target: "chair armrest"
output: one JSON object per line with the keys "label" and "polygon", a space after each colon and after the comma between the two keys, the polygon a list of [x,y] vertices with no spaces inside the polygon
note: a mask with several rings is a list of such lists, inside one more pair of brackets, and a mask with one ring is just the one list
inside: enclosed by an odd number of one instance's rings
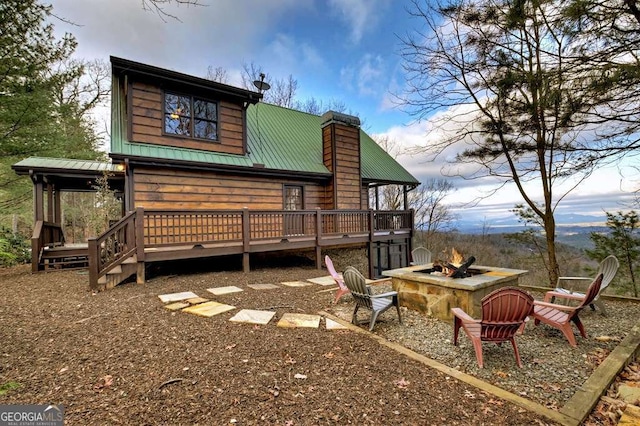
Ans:
{"label": "chair armrest", "polygon": [[[561,298],[573,300],[584,300],[585,295],[581,293],[568,293],[564,291],[560,291],[557,289],[552,291],[548,291],[545,293],[544,302],[550,302],[552,298]],[[562,290],[564,289],[559,289]]]}
{"label": "chair armrest", "polygon": [[576,309],[575,307],[555,304],[541,301],[534,301],[534,306],[541,306],[553,308],[563,311],[571,311]]}
{"label": "chair armrest", "polygon": [[[565,288],[572,293],[576,288],[577,283],[579,288],[585,287],[594,280],[592,277],[586,277],[564,276],[558,277],[556,288]],[[566,286],[561,285],[561,282],[566,282]],[[581,284],[584,283],[584,285]]]}
{"label": "chair armrest", "polygon": [[473,319],[473,318],[466,313],[466,312],[459,308],[451,308],[451,311],[453,315],[461,320],[462,322],[467,323],[478,323],[481,321],[479,320]]}
{"label": "chair armrest", "polygon": [[388,292],[374,295],[369,296],[372,298],[390,297],[397,296],[398,293],[395,291],[390,291],[392,292]]}

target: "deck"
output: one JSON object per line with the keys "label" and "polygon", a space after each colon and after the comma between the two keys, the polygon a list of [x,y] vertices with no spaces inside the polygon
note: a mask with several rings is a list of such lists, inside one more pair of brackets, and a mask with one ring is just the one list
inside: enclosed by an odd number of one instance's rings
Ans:
{"label": "deck", "polygon": [[[99,289],[105,282],[105,276],[114,275],[110,281],[115,282],[124,275],[137,273],[139,281],[144,281],[144,263],[150,262],[229,255],[242,255],[244,271],[250,271],[250,254],[275,251],[315,249],[318,269],[321,265],[321,250],[332,247],[360,245],[368,246],[370,255],[379,244],[403,245],[405,254],[409,252],[413,226],[413,211],[335,210],[260,211],[240,210],[212,210],[190,211],[152,210],[138,208],[116,223],[102,235],[89,241],[86,249],[91,287]],[[52,253],[65,251],[63,234],[57,225],[45,223],[39,227],[40,233],[32,238],[32,250],[40,255],[34,256],[33,271],[44,270],[42,261]],[[380,256],[369,255],[369,276],[375,276],[374,264]],[[389,248],[386,255],[391,256]]]}

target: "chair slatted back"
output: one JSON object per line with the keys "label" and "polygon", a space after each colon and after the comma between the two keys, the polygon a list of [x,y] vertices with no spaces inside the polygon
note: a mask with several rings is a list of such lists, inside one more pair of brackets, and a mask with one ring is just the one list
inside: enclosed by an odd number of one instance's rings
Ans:
{"label": "chair slatted back", "polygon": [[512,287],[503,287],[482,298],[481,340],[488,341],[499,342],[511,339],[519,329],[525,319],[531,312],[533,307],[534,299],[530,294],[520,288]]}
{"label": "chair slatted back", "polygon": [[423,247],[418,247],[411,252],[413,263],[416,265],[423,265],[431,263],[432,254],[429,250]]}
{"label": "chair slatted back", "polygon": [[601,262],[598,272],[598,274],[603,274],[603,278],[600,290],[594,299],[598,299],[601,292],[605,290],[605,288],[609,286],[616,274],[619,268],[619,261],[614,255],[610,255]]}
{"label": "chair slatted back", "polygon": [[603,275],[601,272],[596,278],[590,285],[581,304],[577,306],[572,316],[575,315],[582,309],[586,306],[590,305],[596,297],[600,291],[601,286],[603,281]]}
{"label": "chair slatted back", "polygon": [[351,294],[358,305],[372,310],[372,304],[369,291],[367,287],[365,277],[355,268],[349,265],[343,273],[344,281]]}

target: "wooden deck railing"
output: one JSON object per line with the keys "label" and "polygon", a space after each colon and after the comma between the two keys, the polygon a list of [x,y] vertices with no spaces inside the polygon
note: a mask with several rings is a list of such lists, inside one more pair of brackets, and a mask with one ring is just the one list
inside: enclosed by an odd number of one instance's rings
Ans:
{"label": "wooden deck railing", "polygon": [[[315,210],[279,211],[221,210],[176,211],[170,210],[145,210],[137,208],[112,226],[101,236],[89,240],[89,277],[92,288],[99,288],[98,280],[135,254],[140,273],[144,271],[144,260],[156,261],[227,254],[243,254],[243,269],[249,270],[249,253],[274,250],[315,248],[318,253],[321,248],[352,243],[371,243],[389,239],[392,234],[404,234],[403,238],[411,238],[413,211],[333,210]],[[190,249],[204,249],[196,253]]]}
{"label": "wooden deck railing", "polygon": [[45,247],[63,246],[65,242],[65,238],[63,230],[60,224],[40,220],[36,222],[31,238],[32,258],[32,272],[38,272],[41,268],[41,264],[40,260]]}
{"label": "wooden deck railing", "polygon": [[198,244],[234,244],[251,243],[268,240],[279,241],[283,239],[324,238],[369,234],[373,236],[381,233],[386,234],[411,231],[412,211],[335,210],[257,211],[245,210],[213,210],[189,211],[144,210],[144,247],[157,247],[180,246]]}

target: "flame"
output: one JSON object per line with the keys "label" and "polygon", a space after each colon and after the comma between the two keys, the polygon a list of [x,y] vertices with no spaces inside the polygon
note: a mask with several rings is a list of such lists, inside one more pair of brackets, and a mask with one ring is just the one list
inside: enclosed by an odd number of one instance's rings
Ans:
{"label": "flame", "polygon": [[450,263],[455,266],[460,266],[464,262],[464,258],[463,254],[459,252],[454,248],[452,248],[451,252]]}

